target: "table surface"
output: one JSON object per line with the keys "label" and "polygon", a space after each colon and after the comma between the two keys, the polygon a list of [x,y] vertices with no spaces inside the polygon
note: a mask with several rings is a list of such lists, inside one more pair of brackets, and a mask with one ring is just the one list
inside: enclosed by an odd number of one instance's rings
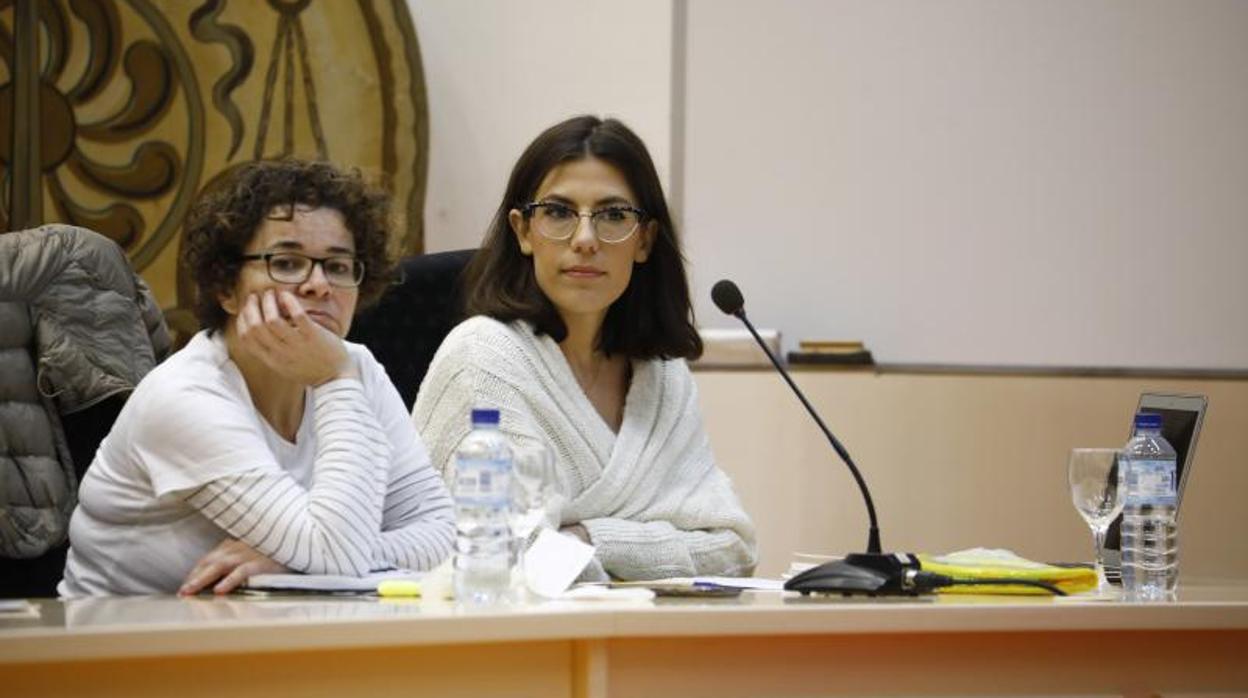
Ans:
{"label": "table surface", "polygon": [[940,595],[893,598],[803,597],[792,593],[746,592],[739,597],[707,599],[661,598],[651,601],[560,601],[477,609],[432,600],[312,596],[144,597],[38,601],[39,618],[0,618],[0,663],[362,647],[611,638],[787,635],[1154,630],[1248,630],[1248,580],[1212,580],[1183,584],[1175,602],[1146,604],[1078,597]]}

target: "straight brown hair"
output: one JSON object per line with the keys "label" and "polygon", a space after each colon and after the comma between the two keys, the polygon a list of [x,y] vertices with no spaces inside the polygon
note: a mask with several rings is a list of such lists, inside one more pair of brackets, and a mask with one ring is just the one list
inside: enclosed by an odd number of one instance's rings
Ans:
{"label": "straight brown hair", "polygon": [[636,263],[626,292],[608,308],[598,348],[610,355],[621,354],[632,359],[698,358],[703,345],[695,326],[682,252],[653,161],[641,139],[619,120],[585,116],[574,117],[545,130],[525,150],[511,172],[505,194],[493,218],[482,245],[467,266],[463,278],[466,315],[486,315],[503,322],[526,319],[539,332],[561,343],[567,334],[566,325],[536,282],[533,260],[522,253],[508,220],[509,212],[531,203],[543,179],[557,166],[567,162],[592,157],[611,164],[623,174],[647,220],[657,222],[656,235],[650,255],[645,263]]}

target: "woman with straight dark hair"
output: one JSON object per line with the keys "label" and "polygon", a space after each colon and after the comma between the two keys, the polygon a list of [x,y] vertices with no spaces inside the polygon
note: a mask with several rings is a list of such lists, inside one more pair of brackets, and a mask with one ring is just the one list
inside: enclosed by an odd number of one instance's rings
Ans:
{"label": "woman with straight dark hair", "polygon": [[715,464],[699,411],[695,383],[684,360],[699,357],[702,347],[693,319],[680,245],[652,160],[641,140],[619,120],[582,116],[559,123],[539,135],[518,160],[484,242],[464,273],[467,320],[450,332],[430,366],[412,413],[418,431],[427,438],[434,467],[450,473],[456,447],[470,429],[468,415],[475,406],[501,409],[501,428],[517,449],[546,445],[555,451],[560,530],[595,545],[598,554],[585,578],[649,579],[675,576],[751,574],[756,561],[754,530],[727,477]]}

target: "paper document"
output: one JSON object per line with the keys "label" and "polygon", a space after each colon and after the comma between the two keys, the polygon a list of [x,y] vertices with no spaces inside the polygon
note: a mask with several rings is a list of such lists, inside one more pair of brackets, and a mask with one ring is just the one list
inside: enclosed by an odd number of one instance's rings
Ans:
{"label": "paper document", "polygon": [[612,582],[612,586],[619,587],[637,586],[651,588],[666,588],[687,587],[693,589],[701,588],[706,589],[725,589],[779,591],[783,591],[783,581],[779,580],[753,577],[727,577],[710,576],[706,577],[679,577],[649,580]]}
{"label": "paper document", "polygon": [[285,574],[260,574],[251,576],[244,587],[250,590],[283,591],[295,591],[333,593],[338,592],[375,593],[380,582],[390,580],[420,581],[424,574],[404,569],[391,569],[371,572],[363,577],[341,575]]}
{"label": "paper document", "polygon": [[567,600],[586,601],[649,601],[654,599],[656,595],[651,589],[640,587],[629,587],[625,588],[613,587],[600,583],[586,583],[575,586],[556,598]]}
{"label": "paper document", "polygon": [[8,619],[17,618],[38,618],[40,615],[40,607],[25,599],[0,599],[0,618]]}
{"label": "paper document", "polygon": [[789,567],[781,576],[782,579],[786,580],[814,567],[825,563],[844,559],[843,555],[822,554],[812,553],[795,552]]}
{"label": "paper document", "polygon": [[[941,589],[941,593],[984,594],[1053,594],[1051,589],[1038,588],[1035,584],[1047,584],[1067,594],[1081,593],[1096,590],[1098,581],[1095,570],[1088,566],[1059,566],[1028,560],[1009,550],[999,549],[974,548],[937,556],[924,554],[919,555],[921,569],[957,579],[960,584]],[[1002,584],[972,583],[977,580],[1007,580]],[[1010,584],[1009,580],[1016,580],[1022,584]]]}

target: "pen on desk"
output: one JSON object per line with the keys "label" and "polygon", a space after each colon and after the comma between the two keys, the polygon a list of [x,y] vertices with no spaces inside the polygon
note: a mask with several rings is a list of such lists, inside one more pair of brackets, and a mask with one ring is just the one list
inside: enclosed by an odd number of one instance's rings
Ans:
{"label": "pen on desk", "polygon": [[377,590],[378,596],[385,598],[410,597],[418,597],[422,595],[420,582],[412,580],[396,579],[381,581],[378,585]]}

